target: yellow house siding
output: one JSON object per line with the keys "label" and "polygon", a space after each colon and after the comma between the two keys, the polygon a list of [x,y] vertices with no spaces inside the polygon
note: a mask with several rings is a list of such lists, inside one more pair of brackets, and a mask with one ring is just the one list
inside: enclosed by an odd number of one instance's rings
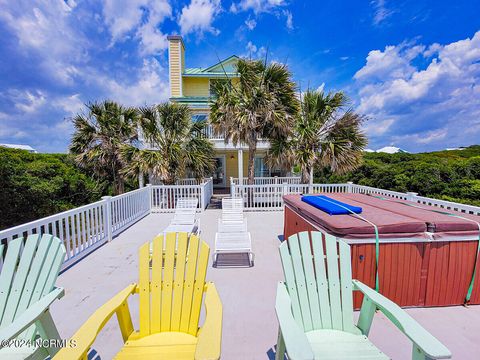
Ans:
{"label": "yellow house siding", "polygon": [[170,41],[169,50],[169,65],[170,87],[170,93],[172,97],[182,97],[182,83],[181,85],[182,78],[181,74],[183,65],[181,60],[184,56],[183,46],[181,42],[177,40],[173,41]]}
{"label": "yellow house siding", "polygon": [[209,96],[209,80],[210,79],[206,78],[183,77],[183,92],[184,96],[200,96],[204,97]]}

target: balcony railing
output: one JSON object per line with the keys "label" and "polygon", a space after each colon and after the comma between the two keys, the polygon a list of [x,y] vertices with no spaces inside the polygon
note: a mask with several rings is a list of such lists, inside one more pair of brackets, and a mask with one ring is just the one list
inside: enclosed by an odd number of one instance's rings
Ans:
{"label": "balcony railing", "polygon": [[208,125],[205,129],[204,132],[204,136],[209,139],[214,140],[224,140],[225,138],[224,134],[221,134],[219,135],[214,132],[213,129],[212,125]]}

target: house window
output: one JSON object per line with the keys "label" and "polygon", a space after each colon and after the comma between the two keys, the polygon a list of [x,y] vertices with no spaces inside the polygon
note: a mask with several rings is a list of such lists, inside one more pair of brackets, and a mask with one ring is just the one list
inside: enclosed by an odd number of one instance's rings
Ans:
{"label": "house window", "polygon": [[268,177],[270,174],[268,167],[266,165],[263,157],[255,157],[254,162],[254,176],[257,177]]}
{"label": "house window", "polygon": [[193,115],[192,116],[192,122],[206,121],[208,117],[208,115],[206,114],[195,114]]}
{"label": "house window", "polygon": [[210,79],[209,86],[209,90],[210,96],[214,96],[218,95],[216,93],[219,85],[220,86],[225,86],[231,84],[231,80],[227,79]]}

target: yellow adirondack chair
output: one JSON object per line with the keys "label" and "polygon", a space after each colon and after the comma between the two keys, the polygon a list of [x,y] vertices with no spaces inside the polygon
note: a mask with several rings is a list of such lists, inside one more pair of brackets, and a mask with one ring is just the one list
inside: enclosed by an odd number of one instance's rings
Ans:
{"label": "yellow adirondack chair", "polygon": [[[222,321],[222,304],[213,283],[205,283],[205,279],[209,255],[209,246],[193,234],[187,241],[187,233],[171,233],[167,233],[165,245],[163,235],[157,236],[153,241],[153,253],[150,257],[150,244],[146,243],[139,249],[139,283],[130,285],[97,310],[73,336],[77,344],[75,348],[65,348],[58,352],[53,360],[68,359],[87,359],[87,353],[97,335],[115,312],[125,344],[114,359],[174,359],[178,360],[189,359],[197,359],[201,360],[220,359]],[[134,331],[127,300],[132,293],[139,293],[139,331]],[[206,317],[203,326],[199,329],[199,319],[204,291],[205,295]]]}

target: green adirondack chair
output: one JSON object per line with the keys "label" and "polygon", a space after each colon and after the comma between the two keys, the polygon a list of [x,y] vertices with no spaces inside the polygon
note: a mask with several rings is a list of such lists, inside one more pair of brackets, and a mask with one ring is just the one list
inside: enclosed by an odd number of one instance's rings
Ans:
{"label": "green adirondack chair", "polygon": [[[64,295],[64,289],[54,287],[60,268],[65,256],[65,249],[61,241],[52,235],[44,234],[43,236],[37,235],[29,235],[25,243],[23,237],[9,241],[5,257],[3,258],[4,249],[4,245],[0,245],[0,256],[3,260],[3,264],[0,274],[0,344],[4,345],[6,341],[14,339],[21,340],[22,342],[40,339],[61,339],[49,311],[49,307],[54,300]],[[56,353],[59,349],[52,347],[32,346],[3,346],[0,350],[0,359],[43,359]]]}
{"label": "green adirondack chair", "polygon": [[[319,232],[303,232],[293,235],[279,247],[286,283],[280,282],[277,289],[276,312],[280,327],[277,347],[276,360],[283,360],[286,351],[290,360],[310,359],[390,359],[376,348],[367,338],[375,312],[378,308],[401,331],[413,342],[412,359],[443,359],[452,357],[449,350],[397,305],[361,282],[351,279],[351,258],[349,245],[333,236]],[[362,291],[364,297],[358,322],[354,325],[352,290]]]}

